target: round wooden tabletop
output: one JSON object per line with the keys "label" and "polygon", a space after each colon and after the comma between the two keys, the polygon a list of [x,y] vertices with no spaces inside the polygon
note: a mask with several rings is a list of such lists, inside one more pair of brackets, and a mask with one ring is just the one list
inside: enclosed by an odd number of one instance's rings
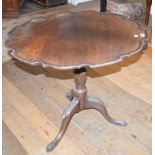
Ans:
{"label": "round wooden tabletop", "polygon": [[142,50],[144,46],[147,42],[148,38],[146,30],[140,26],[136,23],[125,18],[121,16],[107,13],[99,13],[92,11],[84,11],[80,12],[61,13],[54,16],[42,17],[33,19],[27,22],[22,25],[15,27],[9,34],[9,38],[6,43],[7,47],[8,45],[10,55],[19,60],[26,63],[33,65],[41,65],[44,67],[53,67],[59,69],[66,69],[79,68],[84,66],[88,66],[92,68],[112,64],[121,61],[123,57],[132,55]]}

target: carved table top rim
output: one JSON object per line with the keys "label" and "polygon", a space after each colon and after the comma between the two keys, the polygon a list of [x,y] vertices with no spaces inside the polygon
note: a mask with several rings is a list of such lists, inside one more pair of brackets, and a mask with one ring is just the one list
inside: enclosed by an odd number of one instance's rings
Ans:
{"label": "carved table top rim", "polygon": [[[56,13],[53,15],[48,15],[44,17],[43,16],[39,17],[36,17],[31,19],[24,23],[20,25],[18,25],[11,30],[8,34],[8,38],[5,44],[8,49],[8,53],[14,58],[24,63],[34,66],[42,66],[43,68],[47,68],[51,67],[57,69],[63,70],[72,69],[77,69],[83,67],[87,67],[87,66],[91,68],[101,67],[109,65],[116,63],[117,63],[123,60],[123,58],[128,57],[137,53],[141,51],[148,41],[148,37],[147,28],[141,24],[132,20],[127,18],[127,17],[120,15],[104,12],[97,12],[90,10],[85,10],[83,11],[76,11],[66,12]],[[58,17],[62,15],[73,13],[78,13],[82,12],[94,12],[100,14],[111,14],[115,16],[121,16],[123,19],[131,21],[137,24],[139,28],[140,29],[144,31],[145,37],[144,37],[140,40],[137,48],[132,50],[132,51],[125,52],[123,55],[118,55],[116,59],[112,61],[106,62],[107,63],[102,62],[97,64],[89,63],[81,63],[74,65],[55,65],[49,64],[45,62],[41,61],[28,61],[24,59],[16,54],[16,49],[11,46],[8,45],[8,43],[12,38],[11,33],[20,26],[24,25],[25,24],[34,20],[35,19],[39,19],[58,16]]]}

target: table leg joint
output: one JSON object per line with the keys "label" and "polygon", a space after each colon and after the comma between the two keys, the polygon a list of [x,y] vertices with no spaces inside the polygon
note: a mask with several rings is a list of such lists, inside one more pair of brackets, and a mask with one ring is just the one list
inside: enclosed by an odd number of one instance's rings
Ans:
{"label": "table leg joint", "polygon": [[86,109],[94,109],[100,112],[104,117],[107,121],[113,124],[120,126],[125,126],[128,124],[124,121],[120,120],[116,120],[111,117],[108,112],[105,105],[104,105],[103,101],[97,98],[93,97],[87,96],[87,90],[85,85],[87,76],[86,75],[86,71],[85,67],[74,71],[75,88],[70,91],[66,96],[70,102],[71,103],[67,105],[64,111],[62,116],[62,120],[61,127],[58,134],[54,140],[50,143],[48,144],[46,149],[47,151],[48,152],[53,150],[58,144],[64,135],[71,120],[74,114]]}

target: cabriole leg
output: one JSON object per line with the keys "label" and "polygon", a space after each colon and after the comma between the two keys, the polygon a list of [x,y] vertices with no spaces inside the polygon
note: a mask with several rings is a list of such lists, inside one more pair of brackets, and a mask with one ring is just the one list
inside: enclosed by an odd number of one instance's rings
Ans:
{"label": "cabriole leg", "polygon": [[87,92],[86,85],[85,87],[87,77],[86,68],[82,67],[82,68],[74,70],[74,74],[75,88],[71,90],[72,91],[65,96],[70,100],[68,101],[72,102],[68,105],[66,107],[63,113],[62,118],[62,122],[60,130],[58,134],[54,140],[49,144],[48,144],[46,149],[47,151],[48,152],[53,150],[58,144],[64,135],[71,120],[74,114],[86,109],[95,109],[101,113],[107,121],[113,124],[121,126],[126,126],[127,124],[125,121],[121,120],[116,120],[111,117],[108,113],[106,108],[102,100],[92,97],[87,96]]}
{"label": "cabriole leg", "polygon": [[48,152],[53,150],[58,144],[60,140],[61,140],[65,133],[70,122],[72,118],[75,113],[79,112],[79,100],[75,98],[74,97],[70,104],[67,105],[63,113],[62,118],[62,122],[60,130],[58,134],[54,140],[50,143],[48,144],[46,149],[47,151]]}
{"label": "cabriole leg", "polygon": [[105,105],[102,100],[98,99],[99,98],[91,97],[87,96],[85,104],[85,109],[95,109],[101,113],[107,121],[113,124],[120,126],[125,126],[127,125],[126,121],[122,120],[116,120],[111,117],[108,112],[105,106]]}

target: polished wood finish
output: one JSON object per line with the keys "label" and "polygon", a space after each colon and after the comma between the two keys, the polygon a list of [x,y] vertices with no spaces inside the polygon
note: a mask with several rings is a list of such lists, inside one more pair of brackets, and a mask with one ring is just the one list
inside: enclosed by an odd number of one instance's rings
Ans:
{"label": "polished wood finish", "polygon": [[18,59],[23,62],[33,65],[41,65],[44,67],[53,67],[59,69],[79,68],[84,66],[95,67],[103,66],[118,62],[125,56],[129,56],[138,52],[141,51],[144,45],[147,41],[147,34],[145,29],[143,29],[137,24],[124,18],[124,17],[112,14],[103,13],[99,13],[91,11],[84,11],[82,12],[75,12],[58,14],[54,16],[50,16],[45,18],[36,18],[20,26],[18,26],[12,31],[9,34],[10,39],[6,43],[10,50],[10,55]]}
{"label": "polished wood finish", "polygon": [[25,5],[28,0],[3,0],[2,5],[2,16],[5,17],[11,18],[15,18],[19,17],[19,15],[21,12],[21,8]]}
{"label": "polished wood finish", "polygon": [[[53,152],[46,152],[45,148],[48,143],[56,136],[61,124],[61,115],[63,112],[64,108],[68,102],[64,96],[67,91],[73,87],[72,72],[71,70],[62,71],[49,68],[34,67],[14,60],[10,60],[3,63],[3,122],[7,127],[8,130],[3,130],[3,135],[6,137],[3,140],[4,145],[2,150],[4,155],[34,155],[90,155],[118,155],[122,154],[127,155],[148,155],[152,154],[151,150],[151,97],[152,93],[151,92],[151,59],[148,55],[147,51],[144,51],[125,59],[119,63],[100,68],[88,69],[87,86],[89,90],[88,95],[98,97],[102,97],[107,107],[109,112],[113,117],[125,119],[128,123],[128,127],[119,127],[109,124],[96,110],[85,110],[76,115],[72,120],[66,133],[62,140]],[[77,10],[86,10],[98,7],[99,1],[97,0],[86,3],[82,3],[75,7],[71,5],[65,5],[60,7],[38,11],[30,16],[26,15],[27,18],[20,20],[16,23],[18,25],[25,21],[35,16],[40,16],[43,14],[46,16],[60,11]],[[14,27],[11,20],[6,22],[3,26],[10,30]],[[7,36],[5,31],[3,39]],[[10,134],[4,134],[9,130]]]}
{"label": "polished wood finish", "polygon": [[18,17],[19,13],[19,1],[17,0],[3,0],[2,3],[2,13],[3,17]]}
{"label": "polished wood finish", "polygon": [[11,60],[3,64],[3,115],[2,119],[7,128],[3,130],[3,154],[6,155],[86,155],[119,155],[123,153],[125,155],[151,155],[152,146],[151,141],[151,113],[152,100],[151,85],[151,70],[152,72],[151,58],[145,50],[143,54],[139,53],[130,57],[119,63],[110,66],[93,69],[88,69],[87,86],[89,90],[88,95],[91,96],[102,97],[107,107],[110,114],[114,117],[119,119],[122,118],[128,122],[128,126],[124,127],[118,127],[108,123],[96,110],[85,110],[75,115],[72,120],[65,135],[62,140],[53,152],[46,152],[45,147],[51,140],[51,138],[56,136],[61,124],[61,115],[68,102],[64,96],[66,91],[73,87],[72,72],[71,70],[62,71],[53,69],[52,68],[46,69],[39,67],[34,67],[17,61]]}
{"label": "polished wood finish", "polygon": [[[52,142],[48,144],[46,149],[48,152],[53,150],[57,145],[64,135],[71,120],[74,114],[86,109],[95,109],[103,115],[107,121],[116,125],[125,126],[128,124],[124,121],[114,120],[108,113],[104,104],[103,101],[97,98],[87,96],[87,90],[86,85],[87,74],[85,66],[94,67],[108,65],[120,61],[123,57],[132,55],[142,50],[148,41],[148,38],[146,30],[133,22],[123,18],[124,17],[105,13],[105,14],[88,11],[83,12],[75,13],[75,12],[56,15],[51,17],[34,19],[16,28],[9,33],[9,39],[6,44],[10,49],[10,54],[14,57],[23,62],[33,65],[41,65],[44,67],[51,67],[59,69],[66,69],[70,68],[74,69],[75,88],[67,96],[70,102],[70,104],[66,106],[62,116],[62,124],[57,136]],[[118,26],[118,22],[125,27]],[[44,30],[40,28],[44,26]],[[51,25],[53,29],[51,31]]]}
{"label": "polished wood finish", "polygon": [[67,98],[68,98],[70,102],[71,103],[67,105],[63,113],[62,118],[62,122],[60,130],[58,134],[54,140],[50,143],[48,144],[46,149],[47,151],[48,152],[53,150],[58,144],[64,135],[71,120],[74,115],[75,114],[83,110],[94,109],[101,113],[104,118],[109,122],[115,125],[121,126],[125,126],[128,124],[124,121],[120,120],[116,120],[111,117],[108,113],[106,108],[102,100],[98,98],[90,96],[87,95],[86,81],[87,79],[87,72],[85,68],[84,67],[79,69],[74,70],[74,75],[75,87],[71,92],[67,94]]}

